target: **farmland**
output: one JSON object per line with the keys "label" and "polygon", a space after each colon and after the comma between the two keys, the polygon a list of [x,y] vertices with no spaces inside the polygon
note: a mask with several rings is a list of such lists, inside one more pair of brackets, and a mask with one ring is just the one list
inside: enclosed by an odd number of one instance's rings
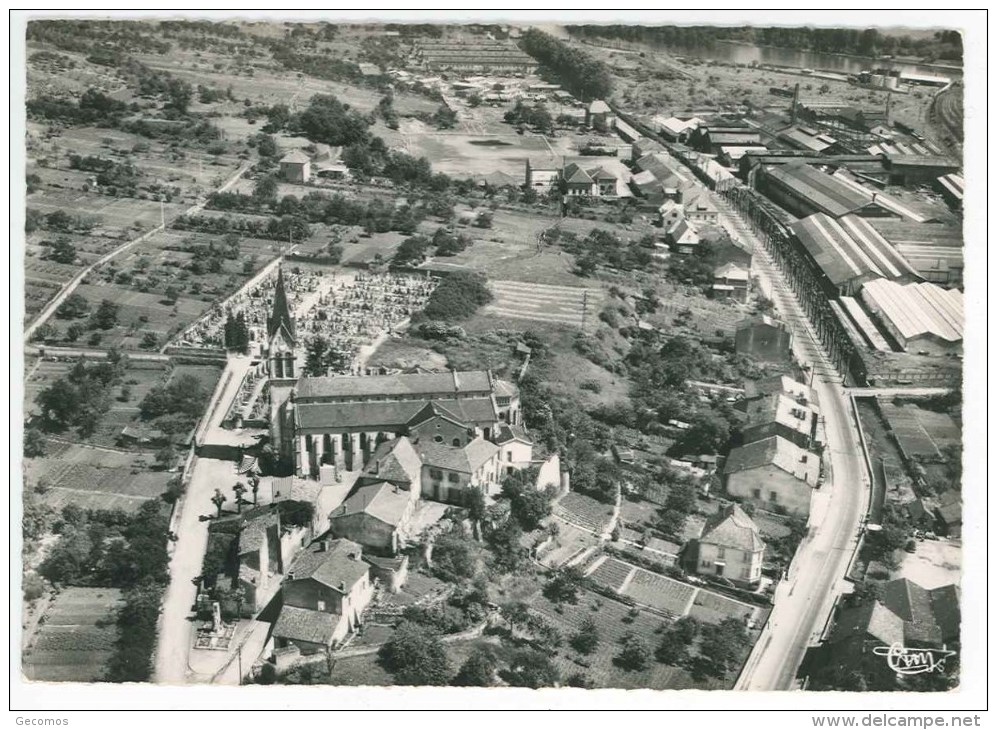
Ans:
{"label": "farmland", "polygon": [[32,681],[53,681],[94,682],[102,679],[106,662],[111,657],[119,632],[114,622],[116,611],[121,603],[121,590],[112,588],[76,588],[62,589],[48,607],[34,636],[30,637],[23,653],[23,667],[25,675]]}

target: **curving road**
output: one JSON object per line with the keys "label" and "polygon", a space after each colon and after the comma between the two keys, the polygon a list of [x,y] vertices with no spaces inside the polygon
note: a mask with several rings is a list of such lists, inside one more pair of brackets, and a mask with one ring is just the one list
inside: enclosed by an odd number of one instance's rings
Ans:
{"label": "curving road", "polygon": [[732,231],[755,244],[753,271],[782,318],[794,328],[794,352],[801,362],[814,364],[813,385],[820,400],[826,435],[829,466],[824,485],[814,493],[808,530],[783,581],[776,592],[774,608],[735,685],[736,690],[786,690],[796,688],[796,674],[808,647],[819,640],[837,597],[847,587],[844,579],[859,536],[869,497],[870,485],[858,434],[840,376],[828,360],[798,302],[764,248],[744,223],[717,195],[713,197]]}

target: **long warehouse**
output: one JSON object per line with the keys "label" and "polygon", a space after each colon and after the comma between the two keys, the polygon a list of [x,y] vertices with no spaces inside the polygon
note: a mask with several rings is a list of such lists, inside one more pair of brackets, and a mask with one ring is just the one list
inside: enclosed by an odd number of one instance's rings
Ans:
{"label": "long warehouse", "polygon": [[961,352],[964,319],[962,293],[957,290],[947,290],[930,283],[920,283],[904,285],[884,279],[867,282],[862,289],[861,297],[866,306],[903,350],[934,355],[945,355]]}

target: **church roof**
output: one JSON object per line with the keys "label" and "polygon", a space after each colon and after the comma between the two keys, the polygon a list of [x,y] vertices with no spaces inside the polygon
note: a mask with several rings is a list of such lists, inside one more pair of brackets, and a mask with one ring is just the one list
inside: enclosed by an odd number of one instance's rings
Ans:
{"label": "church roof", "polygon": [[278,267],[278,272],[272,312],[268,322],[268,337],[272,339],[277,332],[281,330],[292,344],[296,338],[294,321],[285,291],[282,268]]}

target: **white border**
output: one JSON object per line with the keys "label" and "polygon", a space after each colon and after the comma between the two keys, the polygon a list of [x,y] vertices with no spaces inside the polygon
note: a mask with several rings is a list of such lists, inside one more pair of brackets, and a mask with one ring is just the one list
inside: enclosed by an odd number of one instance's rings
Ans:
{"label": "white border", "polygon": [[[692,11],[488,10],[388,11],[384,10],[286,11],[260,10],[184,11],[164,10],[65,11],[53,10],[11,11],[10,21],[10,201],[10,317],[11,413],[10,426],[11,542],[20,542],[20,475],[23,344],[19,336],[23,323],[23,227],[24,205],[24,29],[27,18],[48,16],[249,18],[256,20],[423,22],[501,21],[565,23],[600,22],[655,24],[757,24],[959,28],[965,32],[966,130],[965,176],[969,182],[966,200],[966,247],[965,430],[965,477],[962,688],[950,695],[688,692],[597,690],[493,690],[260,687],[250,688],[30,684],[21,681],[19,662],[20,568],[19,548],[9,551],[11,641],[10,648],[11,705],[17,717],[69,717],[73,726],[131,726],[135,720],[148,723],[153,717],[133,717],[131,712],[93,715],[57,711],[61,708],[108,710],[191,709],[257,710],[237,717],[164,717],[170,723],[263,725],[275,722],[369,722],[371,718],[276,717],[258,714],[258,710],[323,709],[604,709],[861,711],[894,710],[952,713],[986,707],[987,650],[989,645],[984,607],[987,603],[986,496],[984,405],[981,395],[986,389],[986,208],[987,194],[986,125],[986,15],[979,11],[696,10]],[[814,727],[810,720],[795,713],[752,714],[731,715],[730,720],[746,727]],[[605,715],[573,717],[584,724],[605,725]],[[451,714],[434,717],[434,724],[466,721]],[[423,716],[397,716],[395,721],[420,722]],[[705,719],[698,714],[673,719],[695,722]]]}

